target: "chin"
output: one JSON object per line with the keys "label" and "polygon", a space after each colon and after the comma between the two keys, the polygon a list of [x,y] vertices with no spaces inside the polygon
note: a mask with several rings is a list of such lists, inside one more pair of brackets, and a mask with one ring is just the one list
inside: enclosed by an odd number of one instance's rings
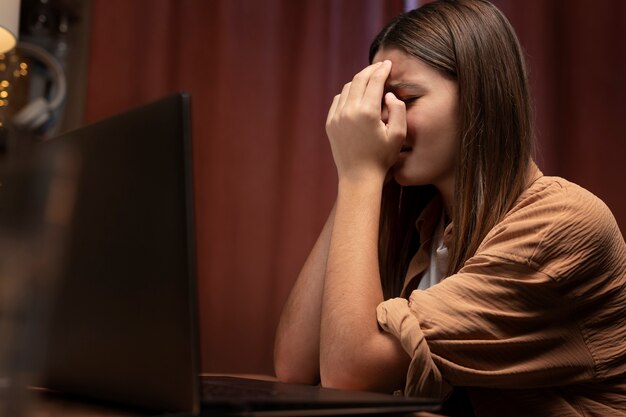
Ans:
{"label": "chin", "polygon": [[417,186],[430,184],[430,182],[420,180],[414,177],[406,176],[407,175],[402,175],[402,173],[394,172],[393,179],[401,186]]}
{"label": "chin", "polygon": [[393,168],[393,178],[399,185],[404,186],[413,186],[426,185],[431,183],[428,178],[421,173],[414,170],[405,169],[409,167],[398,165]]}
{"label": "chin", "polygon": [[444,171],[440,170],[435,167],[421,163],[418,167],[416,164],[410,165],[396,165],[393,169],[393,177],[398,184],[402,186],[415,186],[434,185],[443,183],[443,179],[447,177],[447,175]]}

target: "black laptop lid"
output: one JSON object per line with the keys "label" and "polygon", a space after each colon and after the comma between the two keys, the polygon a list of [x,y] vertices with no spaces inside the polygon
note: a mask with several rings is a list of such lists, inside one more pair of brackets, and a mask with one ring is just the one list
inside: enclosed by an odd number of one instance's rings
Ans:
{"label": "black laptop lid", "polygon": [[197,386],[198,360],[196,327],[195,273],[192,205],[190,108],[188,94],[177,94],[161,100],[62,135],[40,145],[44,152],[63,145],[75,148],[81,159],[81,174],[78,181],[74,214],[64,267],[49,328],[44,383],[46,387],[81,396],[160,410],[178,410],[197,411]]}

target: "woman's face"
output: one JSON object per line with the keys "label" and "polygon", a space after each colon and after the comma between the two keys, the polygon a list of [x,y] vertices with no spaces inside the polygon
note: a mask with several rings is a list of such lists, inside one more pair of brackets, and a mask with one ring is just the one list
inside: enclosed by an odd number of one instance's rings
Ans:
{"label": "woman's face", "polygon": [[[451,201],[454,189],[454,170],[457,158],[459,136],[458,129],[458,86],[456,81],[421,61],[397,49],[391,49],[381,49],[376,53],[373,62],[388,60],[392,62],[391,72],[386,82],[385,90],[394,93],[397,98],[405,102],[406,106],[407,136],[398,159],[392,169],[394,177],[400,185],[421,185],[432,184],[436,186],[447,201]],[[383,109],[383,119],[386,119],[386,109]]]}

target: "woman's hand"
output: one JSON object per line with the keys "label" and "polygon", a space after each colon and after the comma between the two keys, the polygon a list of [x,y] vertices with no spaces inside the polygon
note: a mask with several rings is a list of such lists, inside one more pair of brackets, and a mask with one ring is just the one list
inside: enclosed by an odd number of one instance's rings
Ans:
{"label": "woman's hand", "polygon": [[406,135],[406,112],[404,103],[396,98],[392,93],[388,93],[383,97],[388,115],[386,122],[383,118],[382,104],[385,82],[391,71],[391,61],[384,61],[367,67],[356,75],[351,82],[346,84],[340,94],[335,96],[327,117],[326,129],[340,181],[344,179],[359,181],[374,179],[384,180],[386,173],[396,161],[403,141]]}

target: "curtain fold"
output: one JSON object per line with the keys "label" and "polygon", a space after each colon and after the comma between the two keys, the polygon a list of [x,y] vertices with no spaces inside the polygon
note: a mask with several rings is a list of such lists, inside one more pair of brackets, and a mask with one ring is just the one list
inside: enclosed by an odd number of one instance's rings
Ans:
{"label": "curtain fold", "polygon": [[626,78],[626,2],[619,0],[604,0],[592,3],[584,0],[526,0],[522,2],[511,0],[492,0],[506,14],[515,28],[525,51],[534,101],[538,150],[538,162],[545,174],[561,176],[586,188],[601,198],[613,211],[623,234],[626,230],[626,169]]}
{"label": "curtain fold", "polygon": [[[272,373],[272,351],[274,331],[284,301],[331,208],[336,190],[336,175],[324,129],[325,116],[333,97],[367,62],[368,44],[386,21],[403,10],[402,0],[301,0],[92,0],[91,32],[85,122],[91,122],[182,89],[192,95],[195,198],[202,364],[204,372]],[[623,230],[626,226],[626,198],[624,194],[625,131],[626,1],[604,0],[593,4],[582,0],[493,1],[510,17],[527,52],[538,123],[540,165],[547,174],[561,175],[583,185],[604,199],[614,212]]]}
{"label": "curtain fold", "polygon": [[273,336],[282,305],[333,204],[336,184],[334,165],[324,130],[325,116],[333,97],[367,62],[368,44],[383,24],[402,9],[402,1],[346,0],[342,1],[242,0],[93,0],[91,51],[85,120],[90,122],[182,89],[191,93],[194,146],[194,169],[202,365],[205,372],[249,372],[272,373]]}

